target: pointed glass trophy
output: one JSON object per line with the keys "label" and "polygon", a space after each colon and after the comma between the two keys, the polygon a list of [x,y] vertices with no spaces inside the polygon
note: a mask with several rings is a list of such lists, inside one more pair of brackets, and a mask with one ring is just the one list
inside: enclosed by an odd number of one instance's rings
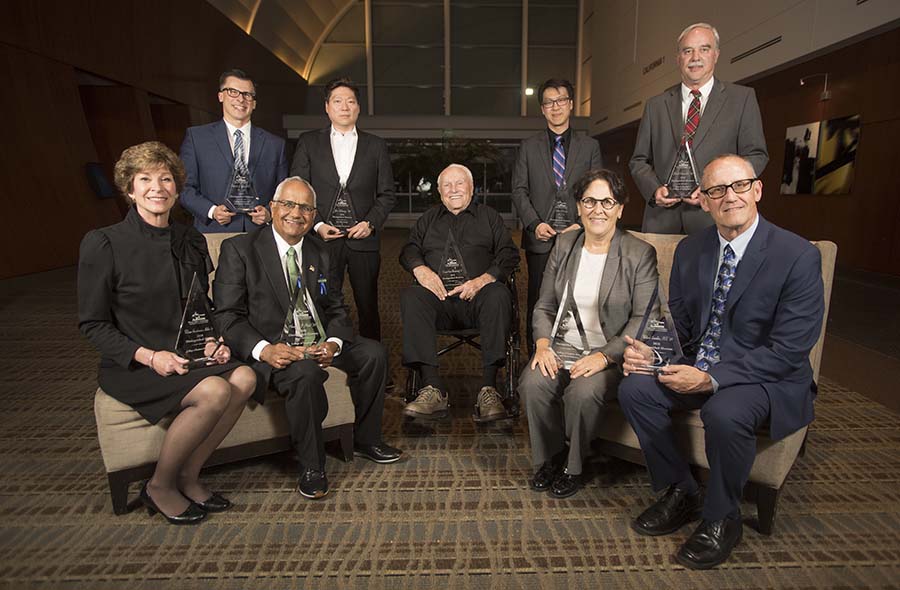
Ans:
{"label": "pointed glass trophy", "polygon": [[253,186],[252,180],[246,167],[235,167],[234,171],[230,180],[228,192],[225,199],[226,206],[231,210],[238,213],[250,213],[261,203]]}
{"label": "pointed glass trophy", "polygon": [[303,289],[301,281],[298,279],[297,289],[288,309],[285,319],[282,333],[281,342],[296,347],[307,347],[317,345],[324,341],[325,332],[314,306],[308,296],[307,291]]}
{"label": "pointed glass trophy", "polygon": [[439,274],[445,289],[449,291],[469,280],[468,274],[463,259],[452,231],[449,231],[447,240],[440,267]]}
{"label": "pointed glass trophy", "polygon": [[328,216],[328,221],[331,225],[344,232],[345,232],[359,222],[355,212],[349,190],[343,185],[341,185],[334,199],[331,210]]}
{"label": "pointed glass trophy", "polygon": [[690,142],[686,136],[683,137],[672,168],[665,184],[669,192],[668,197],[682,199],[689,198],[694,191],[699,185],[699,177],[692,151]]}
{"label": "pointed glass trophy", "polygon": [[[589,355],[591,350],[576,302],[569,292],[570,284],[566,283],[562,300],[557,312],[556,318],[551,333],[551,348],[560,366],[569,371],[574,363],[585,356]],[[573,344],[573,340],[580,343],[580,345]]]}
{"label": "pointed glass trophy", "polygon": [[560,232],[566,229],[574,223],[568,203],[567,197],[568,193],[564,182],[557,190],[556,194],[550,209],[547,214],[547,222],[555,231]]}
{"label": "pointed glass trophy", "polygon": [[651,298],[635,338],[650,347],[653,357],[652,361],[647,365],[641,368],[640,372],[648,374],[656,374],[664,367],[673,362],[680,362],[684,356],[674,322],[665,297],[658,284]]}
{"label": "pointed glass trophy", "polygon": [[220,335],[212,320],[212,312],[207,296],[206,291],[201,285],[196,272],[193,275],[175,345],[175,350],[179,356],[188,359],[187,369],[191,369],[216,364],[215,354],[223,344]]}

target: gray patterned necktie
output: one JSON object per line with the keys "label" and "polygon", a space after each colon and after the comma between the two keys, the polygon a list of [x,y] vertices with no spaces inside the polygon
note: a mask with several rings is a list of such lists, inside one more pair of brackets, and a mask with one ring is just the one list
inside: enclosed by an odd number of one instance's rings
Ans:
{"label": "gray patterned necktie", "polygon": [[723,319],[727,298],[735,277],[737,264],[736,256],[730,245],[726,245],[722,261],[716,278],[709,320],[701,342],[694,366],[704,371],[720,362],[720,354],[719,343],[722,335]]}
{"label": "gray patterned necktie", "polygon": [[240,129],[234,131],[234,150],[235,168],[244,175],[248,174],[247,166],[244,155],[244,150],[243,133]]}

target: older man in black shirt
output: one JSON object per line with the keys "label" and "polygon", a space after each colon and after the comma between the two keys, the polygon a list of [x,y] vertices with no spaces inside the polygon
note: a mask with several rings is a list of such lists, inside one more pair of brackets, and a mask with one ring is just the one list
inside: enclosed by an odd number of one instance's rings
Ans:
{"label": "older man in black shirt", "polygon": [[496,388],[497,370],[505,363],[505,344],[512,317],[512,304],[509,290],[504,283],[518,265],[518,251],[498,212],[490,207],[472,201],[474,184],[471,170],[459,164],[450,164],[437,178],[442,205],[433,207],[420,217],[400,255],[401,266],[413,274],[418,284],[404,289],[401,295],[401,313],[403,325],[403,365],[419,371],[424,385],[404,410],[404,414],[415,417],[432,417],[446,414],[448,406],[447,393],[439,375],[435,332],[439,329],[479,328],[481,335],[483,378],[476,402],[476,416],[485,421],[503,418],[506,412]]}

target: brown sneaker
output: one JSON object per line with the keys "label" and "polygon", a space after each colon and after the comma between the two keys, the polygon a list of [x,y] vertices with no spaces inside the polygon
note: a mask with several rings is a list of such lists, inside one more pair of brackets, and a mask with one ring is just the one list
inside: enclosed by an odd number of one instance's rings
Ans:
{"label": "brown sneaker", "polygon": [[496,388],[489,386],[483,386],[478,393],[473,419],[477,422],[488,422],[500,419],[506,418],[508,414],[501,397]]}
{"label": "brown sneaker", "polygon": [[416,399],[406,405],[403,411],[405,415],[413,417],[425,417],[432,418],[446,416],[449,407],[448,396],[433,386],[427,385],[418,391]]}

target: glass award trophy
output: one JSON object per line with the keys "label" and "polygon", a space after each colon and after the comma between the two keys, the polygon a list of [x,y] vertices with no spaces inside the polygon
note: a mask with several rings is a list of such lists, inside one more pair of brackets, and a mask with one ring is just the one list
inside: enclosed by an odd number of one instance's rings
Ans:
{"label": "glass award trophy", "polygon": [[245,167],[240,167],[236,166],[233,173],[229,184],[228,193],[225,199],[226,206],[231,210],[240,213],[248,213],[253,211],[260,203],[248,171]]}
{"label": "glass award trophy", "polygon": [[354,210],[350,193],[348,189],[343,185],[341,185],[334,199],[331,210],[328,216],[328,223],[340,230],[344,232],[358,223],[358,220]]}
{"label": "glass award trophy", "polygon": [[314,306],[308,296],[299,278],[297,288],[286,315],[281,340],[282,342],[291,346],[300,347],[314,346],[324,341],[325,332]]}
{"label": "glass award trophy", "polygon": [[464,283],[469,279],[467,271],[452,230],[449,233],[441,263],[439,275],[447,292]]}
{"label": "glass award trophy", "polygon": [[650,374],[656,374],[664,367],[671,363],[680,361],[684,356],[675,326],[665,297],[661,292],[658,284],[651,298],[635,338],[650,347],[654,359],[640,371]]}
{"label": "glass award trophy", "polygon": [[564,183],[557,191],[553,202],[547,216],[547,222],[555,231],[560,232],[564,230],[574,223],[571,216],[567,198],[568,193]]}
{"label": "glass award trophy", "polygon": [[[559,365],[568,371],[577,360],[590,354],[590,347],[584,327],[574,298],[569,292],[570,286],[568,282],[564,289],[562,301],[559,307],[551,333],[551,349],[556,357]],[[580,347],[572,343],[566,336],[577,330]]]}
{"label": "glass award trophy", "polygon": [[195,272],[192,279],[185,305],[183,315],[174,348],[178,355],[188,360],[187,369],[202,367],[216,363],[215,354],[222,345],[220,335],[212,320],[212,313],[206,292],[202,287]]}
{"label": "glass award trophy", "polygon": [[677,153],[673,167],[665,183],[669,192],[668,197],[681,199],[689,198],[694,191],[699,185],[699,177],[690,144],[686,137],[683,137],[680,148]]}

